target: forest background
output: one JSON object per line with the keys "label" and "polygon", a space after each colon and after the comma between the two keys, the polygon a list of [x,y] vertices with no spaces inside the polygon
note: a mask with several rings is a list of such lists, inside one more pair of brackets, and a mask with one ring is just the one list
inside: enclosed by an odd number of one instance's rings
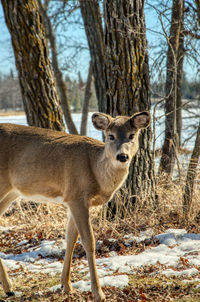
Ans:
{"label": "forest background", "polygon": [[[131,115],[138,111],[147,110],[152,112],[152,125],[148,130],[142,131],[140,138],[140,148],[132,163],[126,184],[108,205],[94,213],[93,223],[99,248],[97,252],[99,257],[103,255],[110,257],[110,252],[125,254],[142,254],[145,250],[161,244],[154,236],[169,229],[186,229],[185,232],[200,233],[199,223],[200,219],[199,203],[200,177],[199,157],[200,153],[200,25],[200,0],[145,1],[141,0],[68,1],[48,0],[41,1],[31,0],[1,0],[0,13],[0,108],[2,115],[24,111],[28,125],[64,130],[71,133],[80,134],[73,120],[73,113],[83,113],[84,119],[81,134],[87,134],[87,119],[88,111],[101,111],[115,116],[122,114]],[[60,206],[33,205],[22,202],[11,207],[1,219],[1,223],[5,228],[0,238],[5,258],[12,252],[20,254],[27,250],[27,245],[35,246],[42,244],[44,240],[58,240],[64,237],[64,226],[66,222],[66,211]],[[129,286],[124,290],[108,287],[107,291],[110,296],[114,296],[113,301],[126,301],[124,296],[135,297],[136,301],[168,301],[175,296],[175,301],[199,301],[200,293],[195,291],[194,287],[180,282],[180,277],[169,282],[164,278],[149,280],[150,273],[165,268],[159,261],[154,265],[138,267],[136,278],[129,276]],[[28,299],[41,297],[42,301],[49,301],[49,295],[53,301],[64,301],[64,294],[49,292],[46,278],[42,275],[38,278],[34,277],[32,286],[24,289],[24,278],[18,278],[16,287],[22,289]],[[199,275],[200,265],[189,263],[188,256],[199,258],[199,250],[197,246],[196,250],[181,255],[176,268],[179,273],[181,269],[196,269]],[[139,243],[134,241],[129,246],[125,241],[126,236],[139,235],[149,231],[150,235]],[[75,264],[85,255],[78,242],[75,251]],[[163,134],[160,147],[156,149],[156,142],[161,130]],[[82,276],[78,273],[74,275],[74,280],[81,280]],[[179,239],[174,230],[168,235]],[[23,272],[22,266],[19,271],[11,271],[17,275]],[[57,284],[59,276],[52,280],[52,285]],[[15,252],[13,250],[13,243],[19,244]],[[78,301],[76,292],[71,300]],[[185,149],[185,142],[193,142]],[[25,273],[25,278],[30,281],[30,275]],[[59,259],[62,263],[62,254]],[[179,245],[178,241],[173,247]],[[187,295],[189,300],[184,300]],[[169,262],[168,268],[172,267]]]}
{"label": "forest background", "polygon": [[[79,7],[76,1],[67,1],[65,10],[62,9],[61,1],[50,1],[49,15],[52,21],[55,32],[58,55],[59,66],[62,71],[69,93],[70,104],[73,112],[81,112],[84,95],[84,89],[89,66],[90,56],[86,35]],[[150,72],[152,103],[165,95],[165,83],[167,42],[163,28],[168,33],[170,26],[170,17],[172,6],[172,1],[166,1],[162,3],[158,1],[144,2],[145,16],[148,45]],[[0,47],[0,110],[23,110],[23,103],[21,95],[10,36],[5,22],[1,3],[0,6],[0,26],[1,30]],[[200,44],[199,39],[189,36],[186,44],[187,50],[187,55],[184,60],[182,86],[182,95],[183,99],[198,100],[200,93],[199,49]],[[93,86],[89,108],[90,112],[98,109],[97,102],[94,88]],[[192,11],[193,1],[187,1],[189,9],[188,16]],[[191,29],[191,17],[186,26]],[[102,10],[102,1],[99,2]]]}

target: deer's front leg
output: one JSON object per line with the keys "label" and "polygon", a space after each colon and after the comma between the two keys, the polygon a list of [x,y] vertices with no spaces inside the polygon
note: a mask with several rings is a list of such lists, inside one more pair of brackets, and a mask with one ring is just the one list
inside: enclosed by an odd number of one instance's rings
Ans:
{"label": "deer's front leg", "polygon": [[89,265],[90,274],[92,291],[95,301],[105,301],[105,296],[101,288],[98,277],[97,272],[95,258],[95,241],[91,224],[89,216],[89,210],[88,208],[84,206],[84,201],[80,201],[82,202],[70,204],[70,209],[72,214],[81,238],[81,241],[85,249]]}
{"label": "deer's front leg", "polygon": [[[2,191],[3,183],[2,179],[0,179],[2,193],[1,191],[0,196],[0,215],[2,215],[14,199],[15,200],[18,196],[18,194],[14,192],[8,192],[6,185],[5,183],[4,189]],[[0,257],[0,283],[2,283],[3,289],[5,293],[9,296],[13,296],[14,294],[11,289],[11,283],[8,277],[8,275],[5,267]]]}
{"label": "deer's front leg", "polygon": [[4,292],[9,296],[13,296],[14,294],[15,293],[11,291],[11,284],[8,277],[7,272],[3,263],[0,257],[0,281],[2,284]]}
{"label": "deer's front leg", "polygon": [[62,285],[65,292],[68,293],[73,290],[72,289],[70,277],[70,274],[72,258],[73,250],[78,237],[78,233],[73,217],[69,210],[68,219],[66,230],[66,249],[64,263],[63,269],[61,277],[61,285]]}

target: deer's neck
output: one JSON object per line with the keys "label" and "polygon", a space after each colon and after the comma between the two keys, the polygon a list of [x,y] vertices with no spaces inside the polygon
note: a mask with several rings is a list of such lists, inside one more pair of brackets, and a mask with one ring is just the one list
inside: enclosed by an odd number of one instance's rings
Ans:
{"label": "deer's neck", "polygon": [[122,165],[115,162],[113,163],[110,158],[109,159],[106,155],[105,150],[104,151],[99,158],[96,167],[97,180],[99,184],[101,189],[103,192],[113,194],[123,183],[128,173],[128,165]]}

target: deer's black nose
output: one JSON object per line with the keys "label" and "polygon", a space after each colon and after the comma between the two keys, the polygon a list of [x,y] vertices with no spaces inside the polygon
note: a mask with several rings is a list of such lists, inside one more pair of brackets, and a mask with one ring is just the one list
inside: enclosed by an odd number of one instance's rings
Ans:
{"label": "deer's black nose", "polygon": [[127,154],[121,153],[122,154],[118,154],[116,158],[117,160],[121,162],[125,162],[128,161],[129,157]]}

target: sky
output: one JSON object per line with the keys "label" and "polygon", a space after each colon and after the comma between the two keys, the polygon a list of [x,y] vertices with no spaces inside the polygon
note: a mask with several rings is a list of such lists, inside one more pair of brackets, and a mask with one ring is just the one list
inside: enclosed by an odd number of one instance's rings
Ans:
{"label": "sky", "polygon": [[0,3],[0,73],[7,74],[8,74],[11,68],[14,69],[15,69],[15,63],[14,59],[13,52],[10,39],[10,35],[8,31],[7,27],[5,23],[2,9],[1,2]]}
{"label": "sky", "polygon": [[[76,79],[79,70],[83,79],[86,80],[87,76],[88,65],[90,57],[89,52],[87,48],[87,40],[85,34],[84,29],[82,25],[75,25],[71,23],[64,27],[58,26],[57,33],[57,40],[61,43],[63,47],[63,51],[59,58],[59,61],[62,66],[64,66],[63,70],[64,74],[68,74],[71,78]],[[0,4],[0,71],[1,74],[9,74],[11,69],[13,70],[15,75],[17,75],[15,64],[14,56],[13,54],[10,36],[5,23],[1,3]],[[154,60],[156,51],[160,49],[162,35],[156,33],[161,31],[161,26],[156,13],[154,9],[145,8],[145,13],[147,32],[147,37],[149,49],[149,57],[150,65],[152,65]],[[189,78],[192,78],[194,75],[194,71],[186,61],[184,68],[187,72]],[[76,56],[74,50],[74,45],[80,42],[84,50],[78,52]],[[66,41],[63,37],[63,31],[66,35]],[[162,68],[165,69],[165,64],[163,64]]]}

